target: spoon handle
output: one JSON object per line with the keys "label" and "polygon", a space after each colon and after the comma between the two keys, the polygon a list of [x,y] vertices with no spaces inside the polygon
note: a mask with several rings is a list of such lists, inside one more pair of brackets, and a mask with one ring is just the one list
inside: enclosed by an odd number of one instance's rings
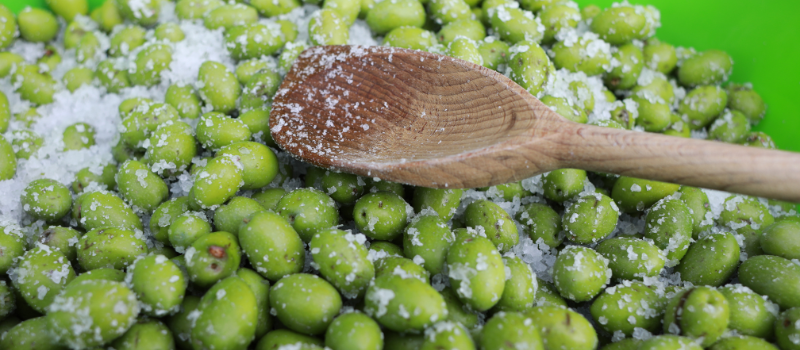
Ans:
{"label": "spoon handle", "polygon": [[562,147],[554,147],[554,156],[563,167],[583,169],[674,183],[795,202],[800,202],[800,153],[756,148],[710,141],[615,129],[566,122],[558,140]]}

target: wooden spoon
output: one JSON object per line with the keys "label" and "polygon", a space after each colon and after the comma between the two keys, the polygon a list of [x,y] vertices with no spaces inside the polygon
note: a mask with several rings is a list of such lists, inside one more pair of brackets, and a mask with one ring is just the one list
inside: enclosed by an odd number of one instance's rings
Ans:
{"label": "wooden spoon", "polygon": [[562,168],[577,168],[791,201],[800,203],[800,154],[574,123],[560,116],[510,79],[492,70],[466,61],[426,52],[384,47],[342,46],[311,47],[301,54],[274,97],[270,123],[273,139],[284,149],[312,164],[351,173],[425,187],[475,188],[505,183]]}

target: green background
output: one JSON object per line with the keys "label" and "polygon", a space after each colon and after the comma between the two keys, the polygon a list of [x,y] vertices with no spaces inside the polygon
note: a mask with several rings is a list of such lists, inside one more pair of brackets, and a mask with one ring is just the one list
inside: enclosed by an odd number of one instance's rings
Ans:
{"label": "green background", "polygon": [[[768,105],[766,119],[754,128],[772,136],[779,148],[800,152],[800,64],[800,21],[797,16],[800,11],[800,0],[653,0],[645,1],[629,0],[635,4],[651,4],[660,10],[662,27],[657,30],[657,37],[663,41],[676,45],[693,47],[698,50],[719,49],[728,52],[734,59],[733,75],[730,80],[734,82],[752,82],[756,91],[760,93]],[[581,6],[593,3],[601,7],[609,6],[616,1],[604,0],[587,1],[577,0]]]}
{"label": "green background", "polygon": [[[755,128],[772,136],[779,148],[800,152],[800,115],[796,106],[800,103],[800,63],[796,63],[800,55],[800,21],[796,19],[800,10],[800,0],[768,0],[756,2],[747,0],[631,0],[631,3],[655,5],[661,12],[662,27],[657,32],[657,38],[675,45],[694,47],[699,50],[720,49],[728,52],[735,60],[731,82],[751,82],[768,104],[767,118]],[[0,2],[16,13],[27,5],[45,7],[45,0],[0,0]],[[602,7],[610,6],[615,0],[576,0],[580,5],[595,4]],[[93,9],[104,0],[88,0]]]}

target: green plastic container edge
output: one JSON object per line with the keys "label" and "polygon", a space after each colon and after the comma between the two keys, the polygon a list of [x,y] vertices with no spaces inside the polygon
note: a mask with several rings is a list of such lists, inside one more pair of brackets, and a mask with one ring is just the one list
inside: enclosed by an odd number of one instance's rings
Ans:
{"label": "green plastic container edge", "polygon": [[[773,0],[756,4],[749,0],[630,0],[631,4],[651,4],[660,10],[662,27],[657,30],[657,38],[671,44],[694,48],[698,50],[719,49],[728,52],[735,60],[734,69],[729,81],[741,83],[750,82],[768,104],[766,119],[753,129],[769,133],[780,149],[800,152],[800,114],[797,109],[800,104],[800,65],[794,61],[800,56],[800,23],[796,17],[800,10],[800,0]],[[16,13],[28,6],[46,8],[45,0],[0,0],[6,6]],[[575,0],[581,7],[592,4],[605,8],[618,1],[608,0]],[[91,10],[100,6],[105,0],[89,0]]]}

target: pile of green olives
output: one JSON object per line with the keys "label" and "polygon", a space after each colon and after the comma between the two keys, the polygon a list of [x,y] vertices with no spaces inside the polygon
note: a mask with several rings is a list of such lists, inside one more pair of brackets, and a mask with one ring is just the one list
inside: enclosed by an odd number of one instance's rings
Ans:
{"label": "pile of green olives", "polygon": [[[800,350],[800,220],[794,204],[577,169],[562,169],[517,182],[477,189],[438,189],[417,187],[318,168],[292,159],[273,142],[269,125],[272,98],[295,59],[309,46],[360,43],[358,25],[389,46],[434,52],[469,61],[504,73],[555,111],[574,122],[775,149],[770,136],[750,129],[764,117],[766,104],[750,84],[726,83],[734,64],[727,52],[676,47],[653,38],[661,22],[655,7],[620,3],[606,9],[560,0],[176,0],[108,0],[90,11],[88,0],[46,0],[51,11],[28,7],[16,15],[0,4],[0,181],[18,184],[17,217],[0,219],[0,349],[387,350],[700,350]],[[81,121],[64,127],[55,153],[35,126],[48,122],[51,106],[84,88],[119,98],[115,140],[100,137],[97,125]],[[203,61],[193,82],[172,81],[165,73],[176,69],[175,48],[196,35],[220,35],[235,69],[225,62]],[[68,172],[70,181],[46,172],[29,179],[28,163],[103,147],[113,161]],[[39,47],[40,57],[31,57],[31,47]]]}

